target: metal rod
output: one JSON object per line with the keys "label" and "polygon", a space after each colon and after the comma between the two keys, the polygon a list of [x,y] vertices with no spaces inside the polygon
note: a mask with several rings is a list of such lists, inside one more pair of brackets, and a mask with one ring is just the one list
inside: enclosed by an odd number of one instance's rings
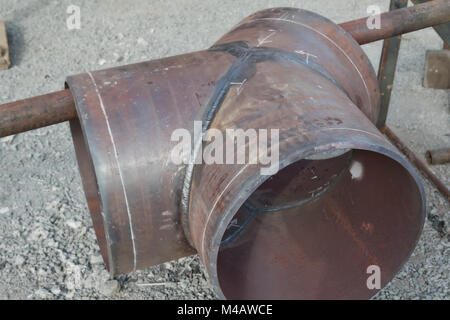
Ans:
{"label": "metal rod", "polygon": [[[444,42],[444,48],[450,46],[450,23],[445,23],[447,24],[444,24],[433,26],[434,29],[442,39]],[[412,3],[416,5],[419,4],[427,2],[431,0],[412,0]]]}
{"label": "metal rod", "polygon": [[[0,138],[11,135],[55,124],[77,118],[75,107],[72,96],[68,90],[60,91],[32,98],[0,105]],[[361,44],[367,43],[395,36],[401,34],[432,26],[450,21],[450,1],[446,0],[436,0],[407,8],[390,11],[381,15],[381,28],[378,30],[369,30],[367,26],[368,17],[344,23],[340,25],[346,30]]]}
{"label": "metal rod", "polygon": [[74,101],[70,91],[67,89],[40,96],[0,105],[0,138],[11,135],[51,125],[67,121],[77,117]]}
{"label": "metal rod", "polygon": [[[384,40],[378,73],[378,81],[380,89],[380,111],[377,123],[377,127],[380,128],[384,127],[386,122],[395,75],[396,68],[400,47],[401,39],[401,35],[390,38]],[[401,8],[406,7],[408,0],[391,0],[390,5],[390,11]]]}
{"label": "metal rod", "polygon": [[446,199],[446,200],[450,202],[450,191],[444,183],[429,169],[425,163],[416,156],[414,152],[409,149],[400,139],[389,127],[385,126],[381,130],[391,141],[416,167],[419,170],[428,178],[430,182],[434,184],[435,186],[441,193]]}
{"label": "metal rod", "polygon": [[425,155],[428,163],[431,164],[443,164],[449,162],[450,162],[450,148],[441,148],[443,149],[428,150]]}
{"label": "metal rod", "polygon": [[395,10],[381,14],[380,17],[381,29],[369,29],[367,25],[367,17],[347,22],[339,25],[352,35],[359,44],[364,44],[410,32],[445,23],[450,22],[450,1],[446,0],[436,0],[416,5],[411,7]]}

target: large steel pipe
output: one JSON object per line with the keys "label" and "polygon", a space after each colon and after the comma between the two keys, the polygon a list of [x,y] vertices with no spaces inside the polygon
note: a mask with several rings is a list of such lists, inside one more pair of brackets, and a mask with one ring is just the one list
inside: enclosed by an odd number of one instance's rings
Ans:
{"label": "large steel pipe", "polygon": [[[75,101],[78,117],[70,122],[85,191],[104,260],[112,274],[125,273],[198,252],[220,298],[368,298],[378,290],[367,286],[368,270],[375,265],[381,272],[381,287],[391,279],[410,255],[418,239],[423,225],[425,204],[424,194],[416,171],[374,126],[379,112],[379,95],[376,77],[368,59],[355,40],[339,26],[320,16],[304,10],[277,8],[256,13],[243,21],[208,50],[169,58],[72,76],[66,79]],[[201,121],[200,132],[205,132],[205,140],[194,135],[190,150],[196,160],[215,142],[214,132],[226,133],[228,129],[241,129],[245,132],[268,130],[270,155],[279,154],[273,162],[250,161],[256,156],[249,151],[261,137],[246,139],[240,144],[233,140],[224,151],[245,155],[245,161],[226,164],[200,162],[176,164],[171,156],[177,144],[171,137],[178,128],[195,132],[195,121]],[[273,163],[279,171],[263,171]],[[272,132],[278,132],[278,140],[270,140]]]}

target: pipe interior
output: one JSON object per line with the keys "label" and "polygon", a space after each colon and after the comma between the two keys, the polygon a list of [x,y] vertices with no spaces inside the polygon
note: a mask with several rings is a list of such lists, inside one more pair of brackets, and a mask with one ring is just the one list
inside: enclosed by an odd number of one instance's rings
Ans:
{"label": "pipe interior", "polygon": [[318,160],[301,160],[290,165],[265,181],[244,203],[231,220],[222,238],[217,260],[217,275],[223,295],[229,299],[313,299],[368,298],[378,291],[367,287],[368,267],[374,264],[380,268],[381,286],[385,285],[395,274],[406,260],[417,242],[422,226],[422,207],[420,190],[411,174],[398,162],[384,155],[371,151],[351,150],[333,158]]}

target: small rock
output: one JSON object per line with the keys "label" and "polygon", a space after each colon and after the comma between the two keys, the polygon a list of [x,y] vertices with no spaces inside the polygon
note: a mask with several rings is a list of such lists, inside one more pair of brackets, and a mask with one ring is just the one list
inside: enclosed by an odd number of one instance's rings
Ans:
{"label": "small rock", "polygon": [[11,144],[13,141],[15,137],[15,135],[10,135],[12,136],[8,136],[0,139],[0,141],[7,144]]}
{"label": "small rock", "polygon": [[39,289],[34,293],[36,297],[42,299],[49,298],[49,296],[51,296],[50,292],[48,290],[41,288]]}
{"label": "small rock", "polygon": [[140,38],[142,37],[138,38],[137,42],[139,45],[143,45],[144,46],[148,45],[148,42],[142,38]]}
{"label": "small rock", "polygon": [[25,260],[22,256],[18,255],[20,256],[16,256],[13,262],[14,265],[18,266],[22,265],[25,261]]}
{"label": "small rock", "polygon": [[74,293],[73,291],[69,291],[65,293],[65,298],[68,299],[72,299],[74,297]]}
{"label": "small rock", "polygon": [[77,229],[81,227],[81,222],[70,219],[71,220],[67,220],[66,223],[69,227],[73,229]]}
{"label": "small rock", "polygon": [[36,226],[33,226],[33,230],[27,237],[27,241],[31,242],[40,240],[45,239],[47,238],[48,234],[48,233],[46,230],[42,229],[42,227],[38,225],[34,225]]}
{"label": "small rock", "polygon": [[44,269],[40,268],[39,269],[37,272],[38,276],[46,276],[47,274],[47,273]]}
{"label": "small rock", "polygon": [[57,207],[59,203],[59,202],[55,200],[51,202],[46,204],[45,209],[48,210],[53,209]]}
{"label": "small rock", "polygon": [[160,270],[166,270],[171,271],[173,268],[172,264],[168,262],[161,264],[160,268],[162,269]]}
{"label": "small rock", "polygon": [[103,295],[110,296],[115,294],[119,292],[120,288],[119,282],[116,280],[109,280],[100,284],[99,290]]}
{"label": "small rock", "polygon": [[99,264],[103,263],[103,259],[101,255],[99,254],[95,254],[97,255],[92,255],[90,258],[90,263],[93,264]]}
{"label": "small rock", "polygon": [[105,64],[106,62],[106,60],[104,59],[100,59],[98,62],[99,65],[101,66]]}
{"label": "small rock", "polygon": [[56,287],[52,287],[54,288],[51,288],[51,293],[55,295],[60,295],[61,291],[60,288]]}
{"label": "small rock", "polygon": [[58,247],[58,243],[52,239],[48,239],[45,244],[46,247],[49,247],[54,248]]}
{"label": "small rock", "polygon": [[5,214],[9,212],[9,208],[7,207],[2,207],[4,208],[0,208],[0,214]]}

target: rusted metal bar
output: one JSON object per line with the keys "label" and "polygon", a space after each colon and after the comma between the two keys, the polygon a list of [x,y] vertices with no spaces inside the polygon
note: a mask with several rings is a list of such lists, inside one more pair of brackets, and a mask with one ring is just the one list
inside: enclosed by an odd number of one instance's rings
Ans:
{"label": "rusted metal bar", "polygon": [[[74,104],[69,92],[65,90],[59,92],[51,93],[46,95],[0,105],[0,138],[6,136],[70,120],[76,118],[76,113]],[[450,21],[450,6],[448,1],[437,1],[421,4],[413,7],[395,10],[381,15],[381,30],[369,30],[366,24],[367,18],[360,19],[341,24],[340,26],[346,30],[361,44],[370,42],[390,37],[441,23]]]}
{"label": "rusted metal bar", "polygon": [[[377,127],[380,128],[384,127],[387,118],[390,101],[390,99],[394,81],[396,68],[400,48],[401,38],[401,34],[384,40],[378,73],[378,81],[380,89],[380,113],[377,122]],[[408,0],[391,0],[390,5],[390,10],[397,10],[407,6]]]}
{"label": "rusted metal bar", "polygon": [[57,92],[9,103],[0,105],[0,138],[11,135],[39,128],[75,119],[77,116],[73,98],[69,90],[62,90]]}
{"label": "rusted metal bar", "polygon": [[360,19],[344,23],[339,25],[352,35],[359,44],[364,44],[396,36],[402,34],[445,23],[450,22],[450,1],[446,0],[434,0],[432,1],[396,10],[381,14],[381,28],[370,30],[367,25],[367,18]]}
{"label": "rusted metal bar", "polygon": [[425,163],[416,156],[414,152],[410,150],[392,130],[388,126],[384,126],[381,130],[393,143],[417,168],[421,171],[449,202],[450,200],[450,191],[444,183],[429,169]]}
{"label": "rusted metal bar", "polygon": [[450,148],[441,148],[443,149],[428,150],[425,155],[427,162],[434,165],[437,164],[443,164],[449,162],[450,162]]}
{"label": "rusted metal bar", "polygon": [[[432,26],[437,33],[442,39],[444,42],[444,48],[449,47],[450,47],[450,23],[447,23],[443,24]],[[415,5],[425,3],[431,1],[429,0],[412,0],[412,1]]]}

